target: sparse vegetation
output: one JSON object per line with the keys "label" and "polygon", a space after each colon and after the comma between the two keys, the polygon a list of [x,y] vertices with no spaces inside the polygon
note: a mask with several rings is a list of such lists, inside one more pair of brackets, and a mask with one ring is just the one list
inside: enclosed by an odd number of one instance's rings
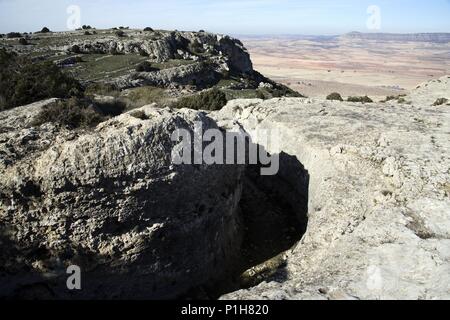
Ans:
{"label": "sparse vegetation", "polygon": [[73,53],[80,54],[81,52],[81,50],[79,46],[77,45],[73,45],[71,48],[71,50]]}
{"label": "sparse vegetation", "polygon": [[78,98],[74,97],[66,100],[60,100],[45,107],[40,112],[35,118],[32,124],[38,126],[48,122],[57,123],[61,125],[67,126],[72,129],[81,128],[87,128],[95,126],[99,123],[106,120],[112,116],[116,116],[122,113],[125,108],[123,104],[116,101],[108,103],[95,103],[91,100],[86,98]]}
{"label": "sparse vegetation", "polygon": [[35,118],[32,125],[37,126],[50,122],[53,123],[57,123],[61,125],[67,126],[73,129],[83,127],[91,127],[101,122],[103,118],[98,111],[95,110],[94,105],[86,100],[71,98],[73,99],[59,101],[44,107],[41,111]]}
{"label": "sparse vegetation", "polygon": [[273,97],[304,97],[304,96],[297,92],[293,90],[286,86],[279,84],[281,85],[273,86],[275,87],[268,89],[264,89],[267,90],[272,96]]}
{"label": "sparse vegetation", "polygon": [[45,99],[54,97],[61,98],[80,95],[82,91],[81,86],[78,81],[74,79],[70,76],[62,73],[60,69],[50,61],[46,62],[38,62],[34,63],[30,60],[24,57],[20,57],[13,53],[10,53],[3,49],[0,49],[0,86],[2,89],[0,95],[0,110],[3,110]]}
{"label": "sparse vegetation", "polygon": [[115,35],[119,37],[125,37],[125,32],[121,30],[119,30],[115,32]]}
{"label": "sparse vegetation", "polygon": [[136,66],[135,70],[138,72],[150,72],[154,70],[152,67],[151,63],[148,61],[143,61]]}
{"label": "sparse vegetation", "polygon": [[148,120],[149,118],[145,113],[145,112],[141,110],[137,110],[137,111],[132,112],[130,115],[136,118],[143,120]]}
{"label": "sparse vegetation", "polygon": [[387,96],[384,101],[383,99],[381,102],[383,103],[394,100],[398,100],[403,101],[401,100],[405,101],[405,99],[403,97],[407,96],[404,94],[400,94],[402,95],[392,96]]}
{"label": "sparse vegetation", "polygon": [[[130,110],[144,106],[153,103],[157,103],[164,105],[168,98],[165,94],[165,90],[161,88],[149,86],[139,87],[127,90],[122,92],[115,85],[99,82],[95,82],[88,85],[85,90],[85,96],[93,100],[94,99],[98,101],[98,96],[109,97],[114,97],[113,103],[117,105],[120,104],[124,110]],[[102,103],[97,102],[97,105]]]}
{"label": "sparse vegetation", "polygon": [[222,109],[226,105],[227,101],[226,95],[221,91],[215,88],[214,89],[207,91],[191,96],[182,98],[177,101],[174,105],[175,108],[187,108],[197,110],[208,110],[213,111]]}
{"label": "sparse vegetation", "polygon": [[373,100],[367,96],[352,96],[348,97],[347,101],[350,102],[367,103],[373,103]]}
{"label": "sparse vegetation", "polygon": [[22,34],[17,32],[11,32],[6,34],[6,38],[18,38],[22,37]]}
{"label": "sparse vegetation", "polygon": [[20,38],[19,40],[19,44],[22,45],[28,45],[29,44],[27,40],[24,38]]}
{"label": "sparse vegetation", "polygon": [[438,98],[433,104],[433,106],[439,106],[447,103],[449,100],[445,98]]}
{"label": "sparse vegetation", "polygon": [[90,97],[94,97],[95,95],[108,96],[119,97],[117,96],[121,93],[120,92],[115,86],[111,84],[102,83],[96,82],[98,83],[93,83],[88,85],[85,90],[85,95]]}
{"label": "sparse vegetation", "polygon": [[341,95],[339,93],[335,92],[330,94],[326,97],[327,100],[342,101],[343,101],[343,99]]}
{"label": "sparse vegetation", "polygon": [[258,99],[262,99],[265,100],[266,98],[266,97],[262,91],[258,90],[256,92],[256,96]]}
{"label": "sparse vegetation", "polygon": [[156,87],[150,86],[140,87],[131,89],[126,92],[121,98],[126,104],[128,110],[139,108],[145,105],[156,103],[161,106],[168,105],[171,98],[167,96],[164,89]]}
{"label": "sparse vegetation", "polygon": [[200,54],[204,52],[204,50],[203,46],[199,41],[195,40],[189,44],[189,48],[188,48],[191,53],[196,54]]}
{"label": "sparse vegetation", "polygon": [[139,50],[139,54],[144,57],[148,57],[149,55],[144,49],[140,48]]}

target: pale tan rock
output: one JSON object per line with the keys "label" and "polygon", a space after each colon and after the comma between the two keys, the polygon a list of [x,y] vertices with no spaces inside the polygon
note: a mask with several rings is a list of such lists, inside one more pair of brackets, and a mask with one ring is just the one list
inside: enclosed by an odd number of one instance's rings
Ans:
{"label": "pale tan rock", "polygon": [[[12,297],[55,298],[173,298],[191,288],[221,276],[232,262],[240,246],[241,231],[238,207],[242,185],[241,180],[242,166],[226,165],[173,165],[171,155],[177,142],[171,141],[171,133],[177,129],[193,130],[195,120],[206,128],[217,128],[216,124],[202,113],[191,110],[176,111],[146,106],[138,110],[146,114],[146,120],[134,117],[135,110],[99,124],[94,131],[71,131],[49,123],[36,128],[29,127],[29,114],[36,114],[48,101],[0,113],[5,129],[0,135],[0,267],[0,296]],[[70,292],[66,286],[66,267],[77,264],[81,269],[83,291]],[[42,296],[40,289],[43,285],[46,293]],[[44,139],[51,143],[42,144]],[[52,275],[49,283],[47,274]]]}
{"label": "pale tan rock", "polygon": [[[344,102],[331,102],[313,99],[286,98],[267,100],[238,100],[229,102],[225,108],[213,115],[220,125],[227,128],[238,126],[250,132],[263,128],[281,131],[279,150],[296,157],[304,165],[310,176],[309,193],[308,229],[302,240],[288,253],[285,281],[263,283],[253,288],[224,295],[223,299],[308,299],[320,296],[332,298],[387,299],[450,299],[450,188],[450,105],[432,106],[437,97],[447,97],[450,90],[448,76],[422,86],[405,98],[411,105],[389,101],[389,107],[378,103],[364,104],[352,104]],[[319,288],[340,288],[333,293],[318,293]],[[346,152],[342,152],[341,146],[345,146]]]}

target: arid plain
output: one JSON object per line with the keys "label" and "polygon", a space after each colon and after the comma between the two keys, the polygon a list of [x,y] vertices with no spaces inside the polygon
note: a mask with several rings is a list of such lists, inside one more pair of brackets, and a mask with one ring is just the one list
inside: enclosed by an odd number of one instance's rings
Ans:
{"label": "arid plain", "polygon": [[332,92],[340,92],[343,97],[357,95],[367,95],[376,99],[391,95],[403,94],[414,88],[420,83],[443,76],[450,73],[450,42],[404,41],[391,41],[383,39],[356,39],[345,35],[343,36],[276,36],[240,37],[249,51],[256,70],[275,80],[287,85],[303,94],[313,97],[323,97]]}

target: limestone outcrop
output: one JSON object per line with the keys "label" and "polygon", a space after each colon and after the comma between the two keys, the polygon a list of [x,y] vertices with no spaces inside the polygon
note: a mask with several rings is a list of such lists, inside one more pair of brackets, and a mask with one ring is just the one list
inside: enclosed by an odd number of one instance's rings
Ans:
{"label": "limestone outcrop", "polygon": [[270,279],[252,288],[227,294],[222,299],[450,299],[450,166],[450,107],[447,103],[440,106],[432,106],[436,97],[449,98],[450,76],[423,85],[406,97],[404,103],[396,102],[362,104],[302,98],[285,98],[269,100],[234,100],[213,116],[223,128],[237,126],[249,132],[264,128],[281,132],[278,144],[266,146],[269,151],[276,152],[282,151],[297,158],[309,173],[308,210],[308,228],[302,239],[293,249],[286,252],[286,264]]}
{"label": "limestone outcrop", "polygon": [[211,84],[217,83],[220,79],[220,73],[227,70],[223,64],[217,63],[219,64],[201,62],[197,62],[189,65],[177,67],[156,71],[135,73],[110,80],[117,88],[123,89],[148,85],[166,87],[176,85],[182,86],[185,85],[194,84],[199,87],[207,87]]}
{"label": "limestone outcrop", "polygon": [[[238,207],[241,191],[242,166],[198,165],[172,165],[171,153],[177,142],[171,141],[171,133],[177,129],[193,130],[195,121],[200,122],[205,129],[218,127],[205,114],[190,110],[175,111],[147,106],[124,114],[100,124],[93,132],[71,131],[53,124],[31,127],[32,118],[42,107],[53,101],[45,101],[0,113],[2,128],[0,137],[0,296],[22,298],[159,298],[173,298],[194,286],[220,277],[240,247],[241,235]],[[81,269],[83,291],[68,291],[66,285],[66,267],[77,264]]]}
{"label": "limestone outcrop", "polygon": [[117,54],[144,53],[157,62],[163,62],[173,58],[190,59],[198,59],[197,53],[201,53],[207,56],[215,56],[224,58],[230,69],[234,70],[239,73],[252,73],[253,67],[248,52],[240,41],[228,36],[205,33],[170,31],[159,31],[157,32],[132,32],[122,38],[111,36],[106,36],[100,39],[74,42],[69,45],[61,46],[59,50],[68,50],[69,52],[86,54],[95,53],[113,53]]}
{"label": "limestone outcrop", "polygon": [[[305,98],[293,98],[232,100],[220,111],[208,113],[189,110],[162,109],[153,105],[130,111],[98,125],[94,131],[73,130],[51,123],[35,127],[32,120],[51,99],[0,113],[0,296],[28,298],[173,298],[205,283],[219,288],[236,261],[252,268],[243,273],[246,282],[254,287],[235,291],[234,282],[222,299],[450,299],[450,106],[447,101],[437,106],[435,101],[449,99],[450,80],[448,76],[422,84],[407,96],[385,102],[357,103]],[[237,165],[174,165],[170,159],[176,143],[170,139],[174,129],[194,130],[195,120],[207,128],[247,132],[252,138],[252,142],[281,157],[276,177],[260,177],[257,169]],[[66,289],[66,268],[71,265],[81,266],[84,290],[72,292]],[[285,243],[260,255],[251,250],[251,260],[241,261],[248,247],[271,249],[270,238]],[[288,234],[292,242],[281,231],[296,218],[301,223]],[[257,133],[262,130],[274,136],[268,140]],[[249,223],[258,224],[263,232],[250,228]]]}

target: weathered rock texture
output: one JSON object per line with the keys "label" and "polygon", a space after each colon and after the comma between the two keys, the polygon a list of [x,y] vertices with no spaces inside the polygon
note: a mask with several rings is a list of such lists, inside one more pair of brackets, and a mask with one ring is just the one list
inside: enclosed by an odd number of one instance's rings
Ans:
{"label": "weathered rock texture", "polygon": [[[407,103],[401,104],[396,102],[363,104],[291,98],[274,99],[269,101],[253,100],[232,101],[215,116],[221,126],[230,127],[236,123],[249,132],[256,128],[278,129],[281,133],[279,148],[287,154],[297,157],[309,173],[308,230],[298,245],[287,253],[287,265],[272,279],[248,290],[243,290],[225,295],[225,299],[450,299],[450,105],[432,106],[436,96],[448,98],[450,90],[450,77],[445,77],[424,85],[405,99]],[[267,146],[269,151],[278,152],[273,146]]]}
{"label": "weathered rock texture", "polygon": [[200,32],[159,31],[154,32],[128,31],[123,38],[112,35],[106,35],[100,38],[76,41],[68,45],[63,45],[56,48],[62,52],[66,51],[74,53],[90,54],[94,53],[135,54],[139,53],[148,55],[150,60],[156,62],[164,62],[174,59],[191,60],[197,62],[190,65],[176,67],[165,70],[148,72],[132,73],[109,81],[121,89],[146,85],[162,86],[195,84],[200,87],[207,87],[218,82],[224,74],[230,73],[256,78],[259,82],[266,79],[254,71],[248,52],[239,40],[226,36]]}
{"label": "weathered rock texture", "polygon": [[165,87],[173,85],[185,85],[194,84],[200,87],[208,87],[209,85],[217,83],[221,77],[221,72],[226,71],[223,64],[218,64],[201,62],[198,62],[188,65],[150,72],[139,72],[113,79],[111,82],[121,89],[148,85]]}
{"label": "weathered rock texture", "polygon": [[60,50],[66,50],[77,53],[107,53],[124,54],[145,52],[152,59],[161,62],[176,58],[187,59],[198,59],[197,53],[202,53],[207,56],[220,56],[224,58],[229,68],[241,73],[250,73],[254,70],[249,55],[247,51],[239,40],[226,36],[207,33],[169,31],[160,31],[158,32],[133,32],[129,33],[123,38],[119,38],[112,36],[106,36],[102,39],[88,40],[72,43],[68,46],[62,46]]}
{"label": "weathered rock texture", "polygon": [[[94,132],[74,132],[48,124],[35,128],[28,128],[30,120],[48,101],[1,112],[0,155],[0,296],[37,298],[173,298],[195,285],[220,277],[240,246],[240,222],[237,210],[241,192],[241,166],[172,165],[171,153],[175,143],[171,141],[171,133],[176,129],[182,128],[193,131],[193,121],[200,121],[205,128],[217,128],[214,122],[201,113],[185,110],[175,112],[167,109],[156,109],[152,106],[141,107],[139,118],[135,117],[136,111],[124,114],[99,125]],[[69,292],[66,287],[66,268],[73,264],[82,268],[82,291]]]}

